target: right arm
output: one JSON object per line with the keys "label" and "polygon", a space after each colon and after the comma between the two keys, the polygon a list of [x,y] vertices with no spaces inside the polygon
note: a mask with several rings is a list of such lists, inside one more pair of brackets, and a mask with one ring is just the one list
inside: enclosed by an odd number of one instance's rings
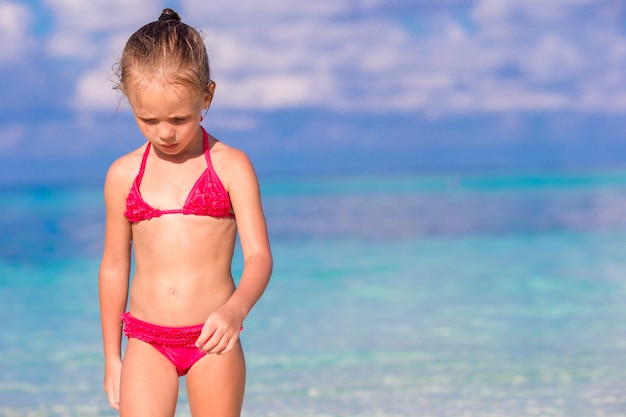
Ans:
{"label": "right arm", "polygon": [[122,361],[121,354],[122,329],[120,315],[125,311],[128,297],[132,236],[130,223],[124,216],[126,198],[129,187],[129,183],[119,161],[116,161],[109,170],[104,187],[104,194],[106,213],[105,233],[103,254],[99,274],[99,294],[105,365],[104,388],[109,400],[110,405],[114,408],[119,409],[119,385]]}

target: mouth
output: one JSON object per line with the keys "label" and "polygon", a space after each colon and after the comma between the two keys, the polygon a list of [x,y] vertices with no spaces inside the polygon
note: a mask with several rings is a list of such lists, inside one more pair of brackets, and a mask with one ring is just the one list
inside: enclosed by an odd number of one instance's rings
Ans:
{"label": "mouth", "polygon": [[176,143],[172,144],[162,144],[161,147],[162,149],[167,150],[169,151],[174,150],[178,147],[178,144]]}

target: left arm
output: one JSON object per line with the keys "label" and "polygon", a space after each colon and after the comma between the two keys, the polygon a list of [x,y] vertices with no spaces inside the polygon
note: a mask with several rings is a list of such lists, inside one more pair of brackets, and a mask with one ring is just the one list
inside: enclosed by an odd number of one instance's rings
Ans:
{"label": "left arm", "polygon": [[238,287],[226,303],[208,318],[198,339],[196,345],[208,353],[226,353],[234,347],[238,340],[241,325],[253,307],[263,294],[270,280],[273,264],[266,223],[262,207],[258,181],[252,165],[247,156],[240,151],[228,150],[233,153],[229,166],[227,186],[234,211],[237,217],[237,226],[243,254],[244,266],[242,274]]}

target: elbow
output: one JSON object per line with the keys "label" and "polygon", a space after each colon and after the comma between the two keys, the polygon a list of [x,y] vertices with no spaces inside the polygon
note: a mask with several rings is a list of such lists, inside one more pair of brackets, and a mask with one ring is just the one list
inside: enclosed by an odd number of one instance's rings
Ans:
{"label": "elbow", "polygon": [[257,276],[264,276],[267,282],[269,281],[273,270],[273,256],[269,250],[264,251],[258,251],[250,255],[244,262],[245,268],[255,270]]}

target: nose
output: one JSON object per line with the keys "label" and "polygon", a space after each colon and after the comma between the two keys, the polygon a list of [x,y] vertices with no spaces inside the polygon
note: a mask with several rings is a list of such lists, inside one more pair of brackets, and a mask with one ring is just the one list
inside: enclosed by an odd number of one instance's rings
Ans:
{"label": "nose", "polygon": [[160,123],[157,130],[157,135],[159,139],[165,142],[171,141],[175,138],[175,134],[174,129],[173,129],[166,123]]}

